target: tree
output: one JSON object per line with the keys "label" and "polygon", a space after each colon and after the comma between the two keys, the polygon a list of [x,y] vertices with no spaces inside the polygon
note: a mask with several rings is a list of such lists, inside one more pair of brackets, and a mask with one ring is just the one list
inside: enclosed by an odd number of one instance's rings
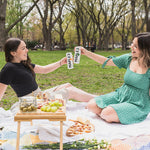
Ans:
{"label": "tree", "polygon": [[75,26],[76,26],[76,30],[78,39],[78,45],[80,45],[81,41],[81,37],[82,39],[82,43],[85,48],[87,41],[88,45],[94,41],[96,42],[95,37],[96,37],[95,34],[96,36],[97,27],[95,27],[95,23],[93,22],[92,21],[91,17],[87,12],[85,8],[89,7],[88,6],[88,1],[82,0],[83,1],[79,0],[75,0],[73,4],[73,2],[70,2],[70,5],[67,6],[70,8],[70,12],[74,15],[76,23]]}
{"label": "tree", "polygon": [[[73,18],[66,18],[66,20],[64,19],[65,17],[65,15],[62,16],[64,17],[60,16],[60,18],[59,18],[57,23],[58,25],[59,26],[54,28],[55,30],[59,35],[59,45],[61,50],[65,49],[66,48],[65,43],[65,41],[64,36],[72,19]],[[64,27],[63,25],[64,23]]]}
{"label": "tree", "polygon": [[[7,3],[6,18],[6,27],[5,25],[6,29],[8,27],[24,14],[29,6],[28,6],[30,2],[31,4],[31,0],[26,0],[24,3],[24,0],[9,0]],[[10,32],[9,30],[9,37],[14,36],[23,39],[23,31],[25,26],[24,25],[26,21],[27,17],[26,15],[26,17],[16,24],[13,29],[12,28]]]}
{"label": "tree", "polygon": [[0,18],[0,51],[2,51],[3,44],[5,41],[7,34],[5,30],[5,20],[6,14],[7,0],[0,0],[0,11],[1,9]]}
{"label": "tree", "polygon": [[148,0],[140,0],[136,1],[132,0],[131,2],[132,16],[132,37],[134,37],[135,33],[143,32],[146,31],[150,31],[150,15],[149,17],[150,13],[150,1]]}
{"label": "tree", "polygon": [[98,49],[103,49],[108,50],[108,46],[110,38],[113,33],[113,31],[116,26],[122,17],[128,13],[129,12],[126,8],[125,10],[127,3],[128,5],[128,1],[124,0],[123,1],[113,0],[105,2],[104,0],[97,0],[91,1],[93,0],[87,0],[88,5],[86,8],[83,4],[82,6],[88,13],[91,16],[92,20],[97,26],[99,34]]}
{"label": "tree", "polygon": [[132,30],[131,28],[132,32],[132,37],[134,37],[136,33],[136,25],[135,12],[135,0],[131,0],[131,4],[132,18],[132,28],[131,26]]}
{"label": "tree", "polygon": [[[60,17],[62,13],[63,8],[66,1],[67,0],[63,0],[62,2],[58,0],[46,0],[42,3],[44,3],[44,5],[43,9],[39,9],[41,8],[37,5],[36,6],[40,15],[42,22],[42,29],[44,40],[46,43],[46,50],[52,50],[52,31],[54,27],[54,26]],[[53,14],[56,12],[58,14]],[[35,2],[35,0],[32,1]],[[59,11],[56,11],[57,10]]]}
{"label": "tree", "polygon": [[73,1],[75,2],[71,1],[67,4],[68,11],[69,10],[71,12],[71,16],[72,14],[75,18],[75,24],[77,35],[77,37],[78,41],[77,39],[78,43],[79,46],[81,42],[80,29],[80,22],[79,24],[80,16],[80,12],[78,0]]}
{"label": "tree", "polygon": [[34,4],[21,16],[14,22],[6,28],[5,23],[6,25],[6,12],[7,4],[7,0],[0,0],[0,11],[1,9],[0,18],[0,51],[2,51],[2,48],[6,39],[8,38],[8,34],[11,29],[26,16],[28,15],[38,2],[40,0],[36,0]]}
{"label": "tree", "polygon": [[145,10],[145,17],[146,27],[146,31],[149,32],[150,32],[150,1],[148,4],[148,0],[143,0],[143,2]]}
{"label": "tree", "polygon": [[123,16],[123,18],[121,19],[119,24],[117,28],[115,28],[119,34],[121,38],[122,48],[122,50],[125,50],[127,48],[128,40],[129,35],[131,31],[131,16],[129,13],[127,16]]}

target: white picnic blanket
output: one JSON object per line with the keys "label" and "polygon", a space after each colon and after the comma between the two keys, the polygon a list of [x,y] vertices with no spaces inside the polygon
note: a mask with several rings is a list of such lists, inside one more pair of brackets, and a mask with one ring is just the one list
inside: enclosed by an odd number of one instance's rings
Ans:
{"label": "white picnic blanket", "polygon": [[[133,136],[146,135],[150,134],[150,113],[146,120],[142,121],[144,122],[128,125],[123,125],[119,123],[108,123],[104,121],[99,117],[93,113],[88,111],[85,107],[86,103],[76,102],[68,101],[66,110],[67,120],[67,121],[64,122],[63,131],[63,143],[76,140],[83,138],[87,139],[91,139],[95,138],[100,141],[102,139],[110,140],[115,139],[124,139]],[[72,137],[67,137],[66,135],[66,131],[73,123],[72,121],[68,121],[69,118],[70,119],[77,119],[77,117],[80,117],[88,119],[95,127],[95,132],[82,134]],[[59,140],[60,133],[59,126],[58,122],[55,126],[54,122],[53,125],[48,125],[44,126],[44,125],[39,126],[39,138],[42,140],[46,140],[55,141],[59,142],[60,138]]]}
{"label": "white picnic blanket", "polygon": [[[131,137],[131,136],[148,135],[150,134],[150,113],[148,116],[143,122],[135,124],[127,125],[123,125],[119,123],[107,123],[101,119],[96,115],[94,113],[90,112],[86,109],[85,108],[86,103],[81,102],[77,102],[69,101],[67,103],[66,111],[67,121],[64,121],[63,128],[63,143],[67,142],[82,139],[80,138],[91,139],[95,138],[100,141],[102,139],[110,140],[115,139],[123,139]],[[21,129],[20,134],[24,133],[28,133],[32,132],[39,133],[39,138],[42,140],[59,142],[60,140],[60,129],[59,122],[50,122],[47,120],[33,120],[33,126],[30,125],[30,122],[22,122],[21,125]],[[67,137],[66,135],[66,131],[73,123],[72,121],[68,121],[68,119],[77,119],[75,118],[80,117],[88,119],[95,127],[95,132],[83,134],[72,137]],[[0,127],[4,127],[4,131],[10,131],[17,132],[17,124],[14,120],[14,116],[11,110],[6,111],[2,108],[0,108]]]}

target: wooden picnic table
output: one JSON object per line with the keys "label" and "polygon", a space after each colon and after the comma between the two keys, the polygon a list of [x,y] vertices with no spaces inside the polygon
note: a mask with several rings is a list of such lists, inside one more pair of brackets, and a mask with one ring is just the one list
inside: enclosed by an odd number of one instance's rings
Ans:
{"label": "wooden picnic table", "polygon": [[63,121],[66,121],[66,108],[67,107],[63,106],[64,107],[62,112],[44,112],[39,109],[38,109],[34,112],[23,112],[19,110],[19,111],[14,117],[14,121],[17,121],[18,122],[17,133],[16,149],[17,150],[19,150],[20,136],[20,132],[21,122],[23,121],[27,121],[31,122],[31,126],[32,124],[32,120],[35,119],[48,119],[50,121],[60,121],[60,150],[63,150]]}

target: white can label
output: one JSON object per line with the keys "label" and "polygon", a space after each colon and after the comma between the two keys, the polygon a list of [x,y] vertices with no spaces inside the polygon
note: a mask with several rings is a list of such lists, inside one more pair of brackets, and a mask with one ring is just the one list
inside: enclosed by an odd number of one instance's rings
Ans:
{"label": "white can label", "polygon": [[75,47],[75,51],[74,62],[75,64],[79,64],[80,62],[81,51],[79,46],[77,47]]}
{"label": "white can label", "polygon": [[71,52],[67,52],[69,53],[66,53],[67,61],[67,65],[68,69],[73,69],[73,57]]}

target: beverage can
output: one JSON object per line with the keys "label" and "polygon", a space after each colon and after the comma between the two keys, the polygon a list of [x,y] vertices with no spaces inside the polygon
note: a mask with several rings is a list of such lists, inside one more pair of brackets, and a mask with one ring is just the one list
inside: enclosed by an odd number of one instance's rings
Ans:
{"label": "beverage can", "polygon": [[69,53],[66,53],[67,61],[67,65],[68,69],[73,69],[73,57],[71,52],[67,52]]}
{"label": "beverage can", "polygon": [[79,46],[77,47],[75,47],[75,51],[74,62],[75,64],[79,64],[80,62],[81,51]]}

